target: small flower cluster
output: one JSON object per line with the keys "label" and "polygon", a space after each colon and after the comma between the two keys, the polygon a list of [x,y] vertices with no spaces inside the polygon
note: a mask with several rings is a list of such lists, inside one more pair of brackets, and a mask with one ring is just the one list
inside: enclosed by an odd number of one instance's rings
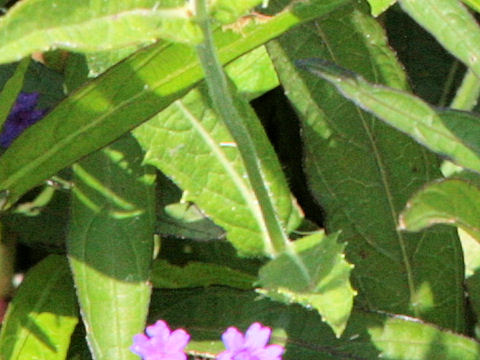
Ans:
{"label": "small flower cluster", "polygon": [[45,114],[46,110],[35,109],[38,100],[39,94],[35,92],[33,93],[25,93],[21,92],[19,95],[10,113],[3,126],[3,130],[0,134],[0,147],[6,148],[27,128],[42,118]]}
{"label": "small flower cluster", "polygon": [[[244,336],[236,327],[230,327],[222,334],[222,340],[226,347],[226,350],[217,355],[217,360],[281,360],[285,349],[280,345],[267,345],[270,339],[271,333],[271,329],[255,321],[247,330]],[[146,334],[141,334],[135,335],[131,349],[132,352],[142,357],[143,360],[186,360],[187,356],[183,350],[190,340],[190,336],[184,329],[178,329],[172,332],[164,320],[159,320],[154,324],[146,328]]]}

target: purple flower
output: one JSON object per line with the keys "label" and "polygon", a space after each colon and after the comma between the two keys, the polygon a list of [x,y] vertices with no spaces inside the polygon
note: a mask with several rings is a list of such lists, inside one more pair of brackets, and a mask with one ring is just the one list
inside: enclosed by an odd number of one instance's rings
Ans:
{"label": "purple flower", "polygon": [[186,360],[187,357],[183,350],[189,341],[190,336],[184,329],[178,329],[172,332],[165,321],[159,320],[154,324],[146,328],[146,335],[142,334],[135,335],[133,339],[133,344],[130,348],[131,351],[140,356],[145,360]]}
{"label": "purple flower", "polygon": [[267,345],[271,335],[271,329],[255,321],[246,331],[245,336],[235,327],[230,327],[223,333],[222,338],[227,350],[218,355],[217,360],[282,360],[281,356],[284,352],[284,347],[280,345]]}
{"label": "purple flower", "polygon": [[3,126],[3,130],[0,134],[0,147],[6,148],[27,128],[42,118],[45,114],[47,110],[41,110],[35,109],[38,100],[39,94],[35,92],[33,93],[23,93],[22,91],[19,95],[12,109]]}

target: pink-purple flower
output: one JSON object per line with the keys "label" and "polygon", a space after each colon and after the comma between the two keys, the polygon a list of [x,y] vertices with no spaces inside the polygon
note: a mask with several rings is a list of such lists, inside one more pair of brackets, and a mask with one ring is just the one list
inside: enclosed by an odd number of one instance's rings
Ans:
{"label": "pink-purple flower", "polygon": [[186,360],[187,356],[184,352],[184,348],[187,344],[189,342],[190,336],[185,330],[179,329],[171,331],[166,322],[161,319],[154,324],[146,328],[146,334],[139,334],[134,336],[133,344],[129,350],[142,357],[143,360]]}
{"label": "pink-purple flower", "polygon": [[0,134],[0,147],[6,148],[27,128],[42,118],[45,114],[46,110],[35,109],[38,100],[39,94],[35,92],[31,93],[23,93],[22,91],[19,95],[12,109],[3,126],[3,130]]}
{"label": "pink-purple flower", "polygon": [[280,345],[267,345],[270,339],[271,333],[271,329],[257,322],[255,322],[249,327],[244,336],[236,327],[230,327],[222,334],[222,339],[227,349],[217,356],[217,360],[281,360],[284,352],[284,347]]}

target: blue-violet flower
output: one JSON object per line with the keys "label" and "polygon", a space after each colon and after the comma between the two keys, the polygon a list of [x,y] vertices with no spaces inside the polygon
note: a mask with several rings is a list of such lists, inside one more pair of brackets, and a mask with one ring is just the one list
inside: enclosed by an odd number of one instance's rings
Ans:
{"label": "blue-violet flower", "polygon": [[31,93],[23,93],[22,91],[19,95],[12,109],[3,126],[3,130],[0,134],[0,147],[6,148],[27,128],[42,118],[45,114],[46,110],[35,109],[38,100],[39,94],[35,92]]}
{"label": "blue-violet flower", "polygon": [[187,356],[183,350],[189,341],[190,336],[184,329],[178,329],[172,332],[165,321],[159,319],[156,323],[146,328],[146,334],[136,334],[133,339],[133,344],[130,348],[131,351],[142,357],[143,360],[186,360]]}
{"label": "blue-violet flower", "polygon": [[235,327],[230,327],[222,334],[222,339],[227,349],[217,356],[217,360],[281,360],[285,349],[280,345],[267,345],[271,335],[271,329],[255,321],[246,331],[245,336]]}

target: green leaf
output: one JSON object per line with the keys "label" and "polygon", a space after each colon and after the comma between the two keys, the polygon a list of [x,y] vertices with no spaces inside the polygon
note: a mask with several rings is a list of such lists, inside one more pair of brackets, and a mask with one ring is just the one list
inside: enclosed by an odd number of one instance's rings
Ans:
{"label": "green leaf", "polygon": [[372,15],[376,17],[383,13],[385,11],[391,6],[396,3],[397,0],[368,0],[369,4],[370,4],[371,10]]}
{"label": "green leaf", "polygon": [[[306,173],[310,189],[326,214],[325,225],[328,233],[341,230],[340,239],[348,242],[346,253],[348,261],[355,265],[352,275],[353,286],[358,290],[357,303],[366,308],[413,315],[443,326],[461,331],[464,325],[464,303],[462,290],[463,268],[460,245],[454,229],[442,228],[422,234],[408,234],[397,231],[398,217],[410,195],[426,182],[440,176],[436,158],[409,138],[359,109],[340,95],[332,85],[295,68],[294,61],[315,56],[334,59],[342,65],[360,72],[370,79],[400,88],[406,88],[405,75],[388,46],[382,29],[367,13],[368,9],[352,5],[331,14],[328,18],[289,32],[267,46],[279,74],[280,80],[302,121]],[[351,78],[350,73],[341,72],[341,78]]]}
{"label": "green leaf", "polygon": [[167,2],[161,2],[153,0],[130,0],[110,3],[107,7],[102,0],[95,0],[87,3],[81,2],[71,2],[67,0],[33,0],[16,3],[0,20],[0,36],[3,40],[0,49],[0,63],[16,61],[32,53],[59,48],[81,52],[88,52],[113,49],[138,43],[146,43],[154,41],[160,38],[190,43],[195,43],[201,40],[201,36],[191,14],[188,3],[182,0],[171,0]]}
{"label": "green leaf", "polygon": [[103,150],[96,152],[74,165],[74,183],[70,227],[67,244],[67,250],[74,278],[83,318],[87,331],[87,338],[94,358],[98,360],[123,359],[138,359],[135,355],[129,351],[133,335],[142,332],[147,313],[151,290],[148,281],[153,253],[154,209],[153,176],[150,170],[142,166],[142,151],[132,136],[125,136]]}
{"label": "green leaf", "polygon": [[6,83],[2,89],[0,97],[0,130],[4,123],[7,118],[10,111],[15,103],[18,95],[23,87],[24,77],[30,63],[30,59],[26,58],[19,63],[16,68],[14,74]]}
{"label": "green leaf", "polygon": [[462,0],[463,2],[469,6],[474,10],[477,12],[480,12],[480,0]]}
{"label": "green leaf", "polygon": [[29,271],[9,306],[6,317],[3,322],[0,335],[0,358],[12,360],[31,359],[38,359],[61,360],[65,359],[70,342],[70,337],[78,321],[77,308],[74,289],[69,270],[65,257],[52,254]]}
{"label": "green leaf", "polygon": [[361,76],[339,67],[333,63],[322,59],[313,58],[299,61],[299,65],[334,84],[343,95],[351,100],[358,106],[372,113],[390,125],[407,134],[422,144],[441,155],[447,157],[457,164],[475,171],[480,172],[480,118],[472,113],[450,110],[436,110],[419,98],[408,93],[376,84],[371,84]]}
{"label": "green leaf", "polygon": [[434,359],[457,360],[474,360],[480,358],[480,344],[475,340],[447,331],[442,330],[434,326],[422,323],[416,319],[399,316],[385,319],[383,326],[371,326],[368,331],[371,334],[373,343],[381,352],[380,358],[400,360],[425,360]]}
{"label": "green leaf", "polygon": [[473,16],[463,5],[459,0],[398,0],[403,10],[409,14],[412,18],[433,35],[440,44],[468,67],[479,77],[480,77],[480,43],[480,28],[477,22]]}
{"label": "green leaf", "polygon": [[[177,101],[164,111],[133,132],[135,136],[146,152],[145,163],[155,166],[168,176],[185,191],[184,200],[191,201],[198,205],[215,223],[227,230],[227,237],[242,255],[263,255],[270,245],[269,235],[266,230],[263,215],[249,181],[237,148],[226,128],[213,112],[206,90],[202,88],[192,90],[186,97]],[[270,184],[270,192],[280,218],[292,231],[296,226],[300,218],[299,211],[293,200],[279,163],[257,118],[251,118],[248,131],[255,139],[261,165]]]}
{"label": "green leaf", "polygon": [[183,327],[193,336],[187,348],[187,354],[197,357],[213,358],[225,348],[219,338],[228,326],[234,326],[243,332],[256,320],[273,329],[271,343],[285,345],[286,351],[282,358],[286,360],[329,360],[350,359],[367,360],[379,358],[389,360],[441,360],[450,360],[477,359],[480,355],[480,346],[475,340],[446,331],[412,318],[383,314],[365,313],[357,310],[353,313],[347,329],[341,338],[336,338],[327,325],[321,321],[320,316],[316,313],[296,305],[285,305],[265,298],[261,299],[252,291],[243,291],[221,287],[201,289],[186,289],[154,292],[151,307],[151,322],[161,319],[166,320],[172,328]]}
{"label": "green leaf", "polygon": [[456,226],[461,228],[473,237],[480,243],[480,220],[478,216],[480,212],[480,188],[473,184],[460,179],[445,179],[429,184],[416,193],[408,202],[404,211],[401,213],[399,223],[399,230],[418,231],[435,224],[447,224]]}
{"label": "green leaf", "polygon": [[[203,76],[195,54],[191,47],[179,44],[172,45],[162,42],[140,51],[81,88],[56,107],[43,119],[25,131],[0,158],[0,191],[8,189],[10,193],[9,206],[31,188],[87,154],[108,144],[126,132],[150,118],[182,95]],[[324,15],[349,0],[331,0],[298,4],[260,24],[248,23],[239,33],[232,30],[216,32],[216,42],[222,64],[227,63],[287,30],[291,27],[314,17]]]}
{"label": "green leaf", "polygon": [[[262,288],[258,291],[276,300],[288,303],[298,303],[308,308],[316,309],[327,324],[331,326],[337,336],[342,335],[353,307],[353,298],[355,293],[350,284],[350,273],[353,266],[345,261],[343,252],[346,245],[337,242],[338,234],[324,236],[324,232],[319,232],[295,241],[289,251],[282,254],[262,267],[259,273],[259,283]],[[303,265],[299,266],[297,258]],[[296,256],[292,256],[290,252],[294,252]]]}
{"label": "green leaf", "polygon": [[259,296],[255,291],[243,291],[222,286],[202,289],[190,289],[154,291],[150,313],[152,322],[161,319],[166,320],[172,328],[183,327],[193,336],[186,350],[188,354],[196,357],[215,358],[218,353],[226,349],[221,340],[221,335],[229,326],[234,326],[243,332],[254,322],[259,322],[273,329],[270,343],[286,346],[286,351],[282,358],[286,360],[300,359],[305,360],[371,359],[375,359],[379,353],[370,343],[370,338],[362,321],[353,318],[341,339],[336,338],[330,327],[323,322],[316,311],[308,310],[298,305],[287,305]]}
{"label": "green leaf", "polygon": [[152,275],[151,279],[152,283],[155,288],[169,288],[173,289],[182,288],[204,287],[212,285],[220,285],[243,289],[252,289],[255,277],[246,273],[224,266],[213,264],[194,262],[189,262],[186,266],[182,267],[169,264],[166,260],[156,260],[153,265]]}

